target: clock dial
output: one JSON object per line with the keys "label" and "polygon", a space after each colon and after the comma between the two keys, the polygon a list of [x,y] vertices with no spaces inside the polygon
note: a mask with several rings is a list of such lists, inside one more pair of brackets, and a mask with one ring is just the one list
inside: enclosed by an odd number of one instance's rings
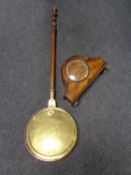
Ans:
{"label": "clock dial", "polygon": [[80,60],[73,60],[69,62],[68,62],[66,66],[66,73],[69,79],[73,81],[80,81],[86,78],[87,76],[89,71],[88,67],[86,63]]}

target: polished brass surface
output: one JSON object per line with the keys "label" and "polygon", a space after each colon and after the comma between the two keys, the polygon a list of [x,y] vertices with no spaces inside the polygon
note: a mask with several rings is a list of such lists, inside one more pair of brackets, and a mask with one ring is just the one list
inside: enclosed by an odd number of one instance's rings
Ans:
{"label": "polished brass surface", "polygon": [[62,158],[68,154],[71,151],[75,144],[77,139],[77,129],[76,124],[71,115],[62,109],[60,108],[53,108],[49,107],[51,108],[46,108],[40,111],[33,116],[29,122],[26,129],[25,136],[25,141],[28,149],[31,154],[38,159],[45,161],[54,161]]}
{"label": "polished brass surface", "polygon": [[73,81],[80,81],[86,78],[88,74],[89,70],[88,71],[88,67],[86,63],[80,60],[74,60],[70,61],[68,64],[67,62],[66,68],[66,72],[69,79]]}

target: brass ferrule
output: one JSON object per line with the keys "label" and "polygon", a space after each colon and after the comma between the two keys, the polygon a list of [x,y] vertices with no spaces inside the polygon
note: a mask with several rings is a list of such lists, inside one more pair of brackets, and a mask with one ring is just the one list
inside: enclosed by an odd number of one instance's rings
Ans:
{"label": "brass ferrule", "polygon": [[54,89],[50,89],[50,99],[54,99]]}

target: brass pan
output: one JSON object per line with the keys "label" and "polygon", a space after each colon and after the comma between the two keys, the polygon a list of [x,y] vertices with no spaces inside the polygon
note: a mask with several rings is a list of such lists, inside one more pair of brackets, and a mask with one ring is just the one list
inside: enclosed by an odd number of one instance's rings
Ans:
{"label": "brass pan", "polygon": [[71,115],[64,110],[60,108],[55,107],[55,108],[50,107],[42,110],[41,110],[35,114],[33,116],[29,122],[28,123],[25,134],[25,139],[26,145],[30,153],[35,157],[43,161],[54,161],[60,159],[64,157],[71,151],[75,144],[77,139],[77,128],[76,124]]}

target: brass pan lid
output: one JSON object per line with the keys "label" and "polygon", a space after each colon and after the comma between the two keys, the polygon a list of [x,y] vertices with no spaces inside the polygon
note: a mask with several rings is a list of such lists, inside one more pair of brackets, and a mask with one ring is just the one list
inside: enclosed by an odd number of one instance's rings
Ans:
{"label": "brass pan lid", "polygon": [[72,149],[76,143],[77,137],[77,127],[75,122],[71,115],[61,108],[54,107],[52,108],[46,108],[34,114],[30,121],[28,122],[27,127],[25,133],[25,142],[28,149],[31,154],[38,159],[44,161],[53,161],[58,160],[66,156]]}

